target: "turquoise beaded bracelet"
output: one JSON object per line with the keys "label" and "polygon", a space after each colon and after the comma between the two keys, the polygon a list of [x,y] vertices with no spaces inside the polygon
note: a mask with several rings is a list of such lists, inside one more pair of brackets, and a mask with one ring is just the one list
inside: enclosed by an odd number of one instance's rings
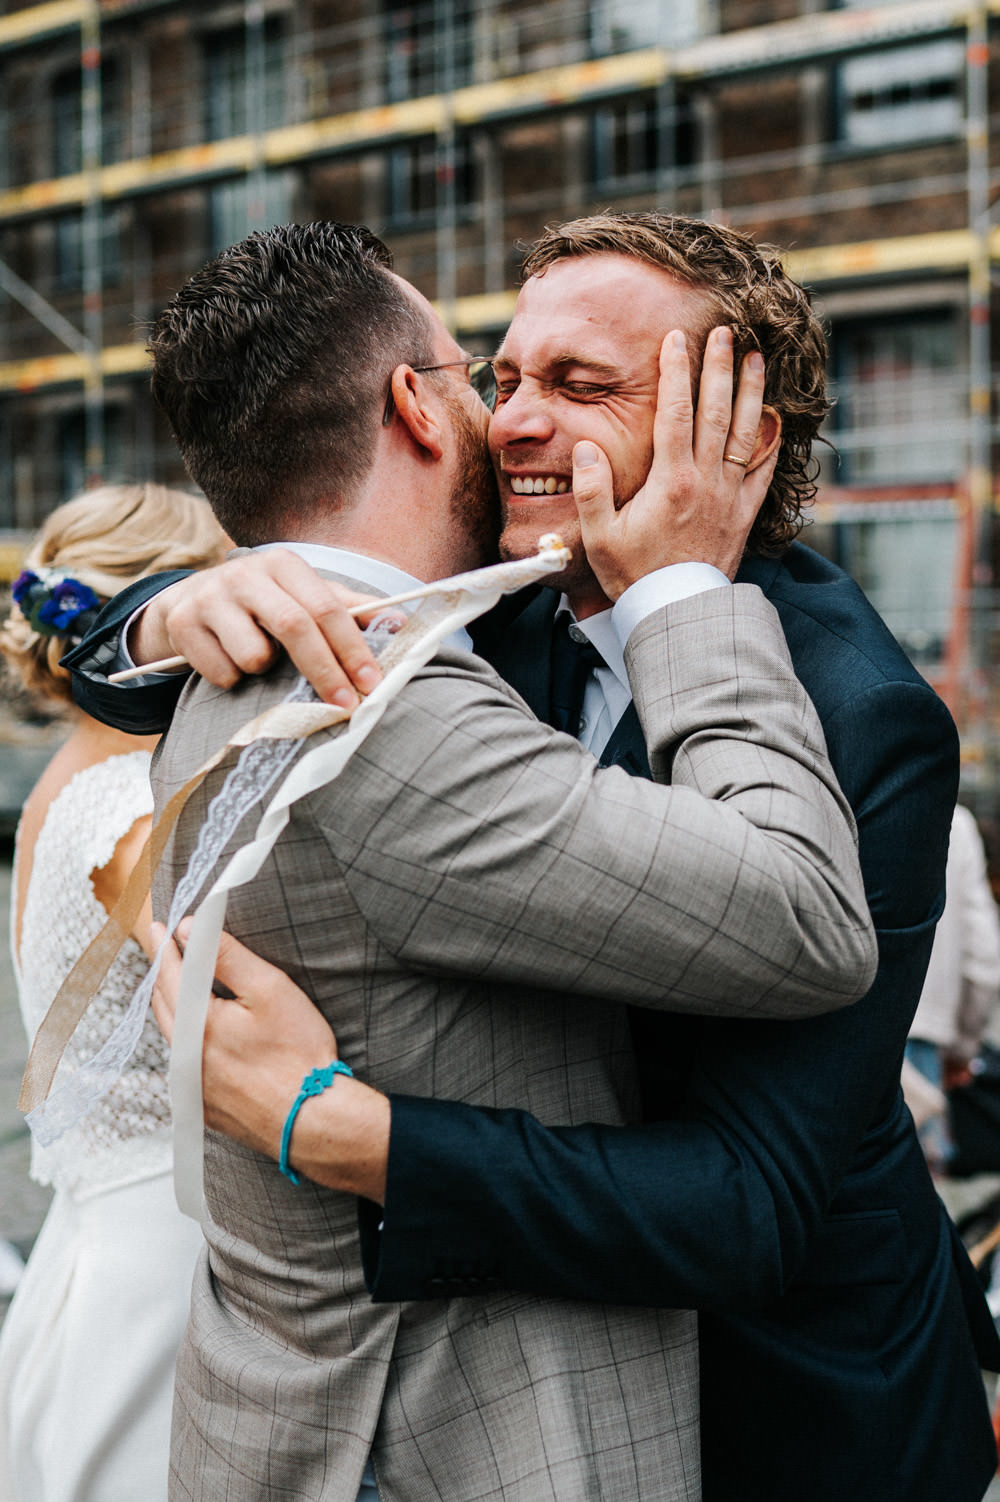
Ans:
{"label": "turquoise beaded bracelet", "polygon": [[286,1118],[283,1129],[278,1166],[281,1172],[294,1184],[301,1184],[300,1176],[289,1166],[288,1157],[292,1131],[298,1112],[308,1098],[319,1095],[333,1084],[336,1074],[354,1077],[351,1068],[337,1059],[326,1067],[313,1069],[303,1079],[298,1096],[293,1103]]}

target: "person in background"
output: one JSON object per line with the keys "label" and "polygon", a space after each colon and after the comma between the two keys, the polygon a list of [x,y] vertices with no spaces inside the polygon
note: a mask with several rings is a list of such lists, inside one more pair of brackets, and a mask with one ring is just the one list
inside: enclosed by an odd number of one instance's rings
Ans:
{"label": "person in background", "polygon": [[951,1151],[944,1090],[963,1076],[976,1055],[991,1012],[1000,993],[1000,921],[987,876],[985,852],[974,815],[962,805],[955,806],[947,861],[945,907],[937,926],[925,981],[908,1037],[905,1058],[913,1070],[934,1087],[939,1099],[936,1110],[921,1110],[920,1104],[928,1094],[906,1069],[903,1075],[904,1095],[916,1117],[927,1162],[933,1173],[946,1172]]}
{"label": "person in background", "polygon": [[[0,1497],[14,1502],[164,1502],[174,1363],[188,1308],[192,1268],[202,1240],[199,1226],[182,1216],[174,1203],[165,1045],[150,1018],[127,1070],[88,1116],[47,1149],[32,1141],[31,1177],[54,1188],[53,1200],[0,1334]],[[11,912],[11,950],[24,1024],[30,1042],[65,976],[102,927],[133,868],[151,823],[150,756],[157,737],[139,737],[109,728],[74,707],[71,731],[26,801],[17,833]],[[29,550],[0,639],[6,661],[30,691],[71,707],[70,679],[58,661],[115,592],[145,574],[173,568],[199,568],[221,560],[228,543],[203,500],[153,484],[105,486],[69,501],[50,516]],[[148,967],[148,910],[124,947],[68,1047],[64,1067],[93,1053],[119,1018]]]}

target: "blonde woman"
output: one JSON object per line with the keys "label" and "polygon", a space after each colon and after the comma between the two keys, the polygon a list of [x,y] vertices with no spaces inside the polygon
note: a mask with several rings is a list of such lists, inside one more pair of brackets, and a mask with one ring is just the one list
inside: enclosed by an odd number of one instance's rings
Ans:
{"label": "blonde woman", "polygon": [[[201,1242],[200,1229],[177,1212],[172,1191],[170,1125],[163,1041],[151,1019],[124,1074],[82,1121],[47,1149],[32,1143],[31,1176],[54,1189],[54,1198],[0,1334],[0,1497],[23,1502],[158,1502],[166,1498],[173,1365],[186,1316],[192,1267]],[[128,736],[73,708],[68,675],[58,662],[109,597],[140,576],[167,569],[208,565],[221,559],[226,542],[205,502],[182,492],[150,484],[103,487],[70,501],[52,513],[28,553],[0,639],[6,661],[32,692],[67,703],[73,728],[26,801],[16,839],[10,943],[25,1027],[31,1040],[66,973],[100,928],[128,878],[150,826],[149,762],[155,738]],[[93,1054],[119,1018],[148,966],[148,913],[126,944],[71,1042],[62,1070]]]}

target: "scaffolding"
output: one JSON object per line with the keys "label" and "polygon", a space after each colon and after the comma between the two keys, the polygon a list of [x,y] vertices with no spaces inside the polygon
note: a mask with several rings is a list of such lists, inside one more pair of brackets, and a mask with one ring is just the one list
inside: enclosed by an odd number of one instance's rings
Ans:
{"label": "scaffolding", "polygon": [[[354,5],[255,0],[187,5],[168,0],[57,0],[0,16],[6,175],[0,179],[0,409],[47,402],[82,405],[87,475],[108,472],[115,402],[128,391],[136,411],[146,365],[142,329],[168,295],[218,244],[190,230],[209,198],[232,239],[278,217],[362,218],[391,242],[399,270],[436,301],[444,319],[469,345],[499,338],[514,306],[518,241],[532,238],[545,222],[602,207],[668,206],[730,223],[788,247],[787,264],[835,321],[946,303],[965,327],[962,356],[911,387],[909,412],[864,411],[875,385],[843,388],[837,443],[853,480],[825,468],[817,531],[895,504],[894,515],[950,518],[955,580],[935,671],[957,708],[985,698],[993,615],[992,291],[1000,238],[990,207],[1000,185],[990,159],[989,60],[1000,0],[978,5],[931,0],[792,14],[775,4],[765,24],[753,0],[548,0],[544,7],[521,0],[358,0]],[[60,158],[39,144],[42,58],[78,69],[79,153],[55,172],[37,169]],[[878,87],[864,78],[904,70],[919,55],[939,69],[913,107],[943,127],[879,143]],[[61,495],[43,445],[33,474],[20,456],[7,454],[15,498],[7,521],[31,526]],[[897,454],[955,454],[948,473],[895,486],[866,481],[866,457],[877,443]],[[79,274],[71,290],[37,266],[46,235],[79,224]],[[176,459],[149,413],[135,416],[130,469],[162,476]],[[129,224],[128,275],[109,276],[109,225]],[[858,141],[829,128],[851,87]],[[121,59],[127,78],[106,72],[107,59]]]}
{"label": "scaffolding", "polygon": [[[964,7],[938,0],[814,14],[700,38],[672,49],[660,44],[592,58],[594,7],[566,2],[500,16],[486,0],[434,0],[406,11],[410,28],[440,51],[433,63],[409,69],[418,85],[422,74],[443,86],[409,98],[362,102],[385,89],[384,13],[296,31],[288,69],[302,84],[287,100],[288,113],[302,117],[266,125],[263,5],[255,0],[225,10],[245,28],[246,132],[101,163],[101,38],[152,12],[190,10],[167,0],[135,0],[101,6],[96,0],[55,0],[0,17],[0,57],[70,31],[79,34],[83,154],[80,172],[0,188],[0,229],[59,212],[81,210],[86,230],[77,345],[69,354],[0,362],[0,393],[129,373],[143,365],[135,344],[104,346],[96,313],[102,300],[99,220],[116,205],[192,187],[262,176],[311,163],[358,157],[408,141],[432,139],[436,167],[435,276],[440,302],[458,330],[502,324],[511,308],[509,265],[497,256],[498,188],[519,215],[553,206],[550,190],[521,195],[486,175],[478,217],[485,232],[480,245],[464,252],[465,271],[477,271],[483,290],[459,296],[456,291],[455,132],[473,130],[487,139],[494,130],[611,105],[653,91],[668,97],[660,121],[670,121],[670,99],[680,86],[697,92],[705,145],[697,161],[677,167],[663,151],[652,198],[698,193],[697,212],[741,226],[827,216],[861,202],[867,208],[961,188],[968,200],[967,222],[958,229],[803,247],[789,255],[790,268],[814,287],[925,270],[964,271],[970,280],[976,350],[988,339],[989,269],[1000,243],[989,221],[988,21],[1000,6]],[[753,80],[942,35],[961,37],[967,68],[966,160],[940,179],[824,187],[778,200],[759,196],[759,180],[809,167],[816,178],[836,156],[804,141],[793,149],[713,157],[712,86]],[[455,83],[456,9],[463,13],[462,33],[485,39],[475,54],[473,83]],[[168,133],[149,99],[133,98],[130,136],[140,142]],[[509,59],[535,55],[572,59],[505,75]],[[670,18],[670,7],[638,4],[635,12]],[[630,31],[628,24],[609,29],[606,46]],[[322,114],[330,98],[354,106]],[[630,7],[618,4],[613,12],[627,22]],[[5,280],[7,294],[20,297],[16,284]]]}

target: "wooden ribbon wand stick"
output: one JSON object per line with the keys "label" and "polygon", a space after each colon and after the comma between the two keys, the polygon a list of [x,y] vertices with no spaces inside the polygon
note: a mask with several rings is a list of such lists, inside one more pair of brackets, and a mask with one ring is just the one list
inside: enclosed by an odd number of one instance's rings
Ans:
{"label": "wooden ribbon wand stick", "polygon": [[[480,589],[488,586],[491,569],[485,568],[425,584],[388,598],[377,599],[347,608],[347,613],[353,617],[368,613],[373,613],[435,594],[444,594],[472,587]],[[167,673],[191,666],[181,654],[119,671],[107,677],[110,684],[121,684],[151,673]],[[538,554],[564,551],[564,546],[558,534],[544,534],[538,541]],[[496,568],[503,569],[507,566],[500,564]]]}

